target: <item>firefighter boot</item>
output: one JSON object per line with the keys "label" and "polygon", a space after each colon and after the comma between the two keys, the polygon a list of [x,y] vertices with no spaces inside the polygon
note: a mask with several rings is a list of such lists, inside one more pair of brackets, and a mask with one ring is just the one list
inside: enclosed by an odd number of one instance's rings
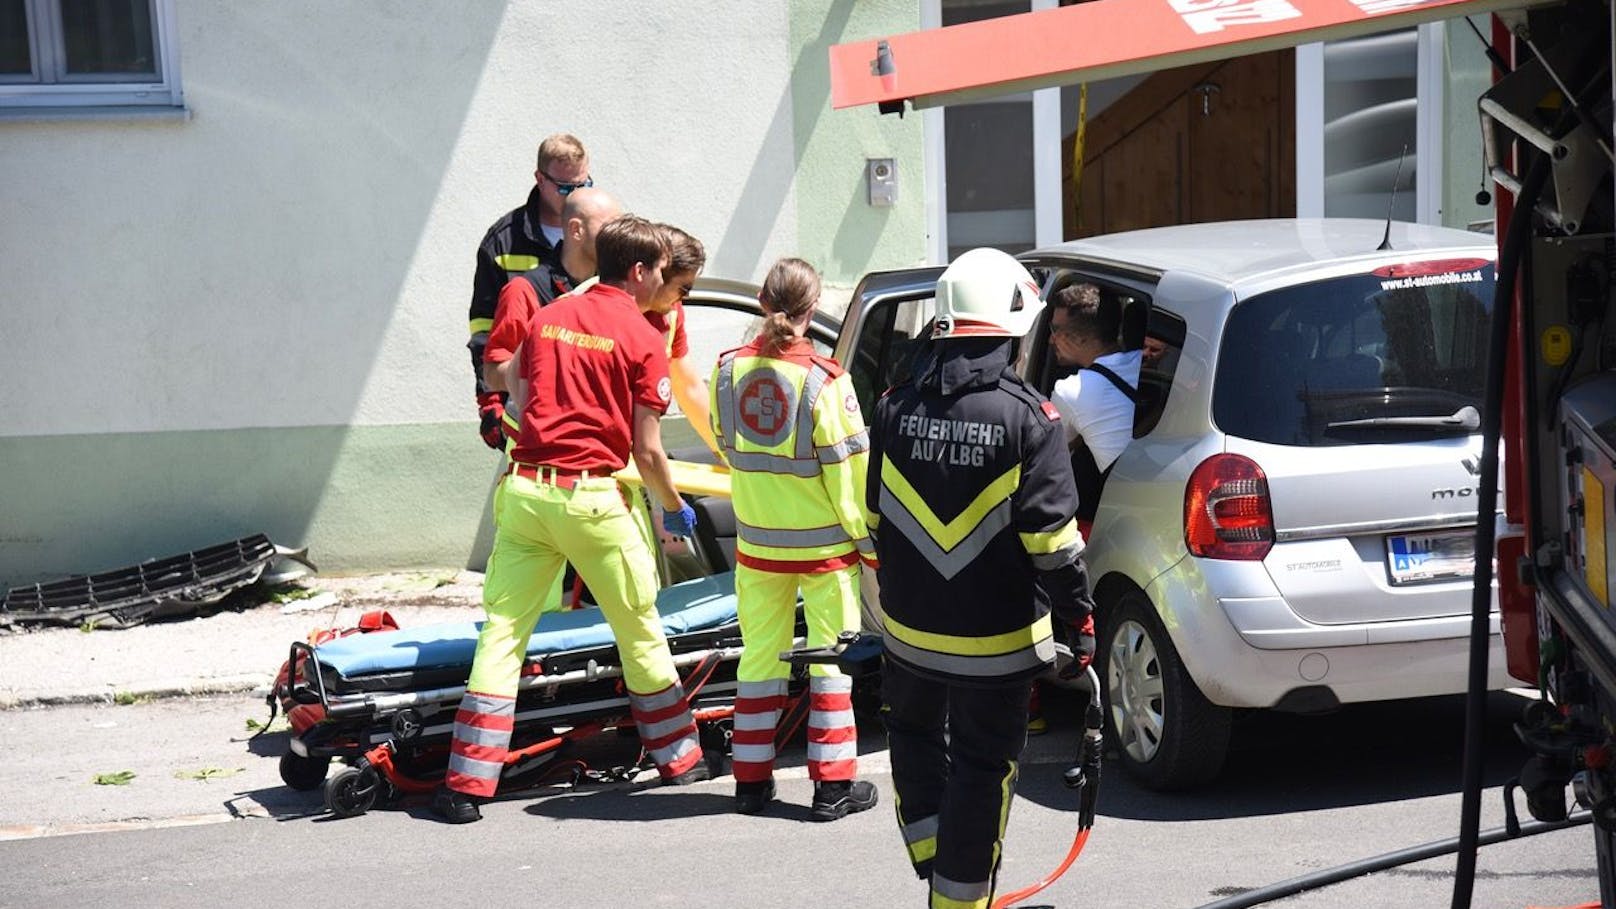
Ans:
{"label": "firefighter boot", "polygon": [[810,816],[816,821],[834,821],[848,814],[867,810],[878,802],[878,793],[873,784],[862,780],[816,781]]}
{"label": "firefighter boot", "polygon": [[444,822],[454,824],[465,824],[480,820],[481,816],[476,800],[470,796],[441,785],[435,793],[432,804],[432,811]]}
{"label": "firefighter boot", "polygon": [[775,797],[776,789],[773,777],[759,781],[737,782],[735,796],[735,812],[746,815],[761,814]]}

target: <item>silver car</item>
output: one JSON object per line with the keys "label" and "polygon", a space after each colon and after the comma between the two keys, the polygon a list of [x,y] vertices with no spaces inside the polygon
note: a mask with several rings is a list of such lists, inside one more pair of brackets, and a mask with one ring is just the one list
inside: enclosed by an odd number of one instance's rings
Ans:
{"label": "silver car", "polygon": [[[1123,300],[1150,338],[1152,361],[1143,371],[1134,441],[1111,469],[1085,554],[1099,609],[1099,654],[1111,739],[1131,774],[1151,788],[1182,788],[1209,781],[1221,770],[1230,744],[1232,712],[1242,707],[1316,713],[1350,703],[1464,691],[1476,497],[1481,485],[1479,423],[1496,251],[1492,237],[1442,228],[1393,223],[1384,249],[1385,222],[1321,219],[1230,222],[1146,230],[1076,241],[1021,255],[1049,295],[1072,282],[1090,282]],[[911,351],[931,317],[937,268],[870,274],[854,294],[835,351],[852,375],[867,414],[879,393],[905,373]],[[1046,394],[1061,375],[1047,340],[1048,311],[1018,352],[1018,370]],[[1491,686],[1507,685],[1495,611]]]}

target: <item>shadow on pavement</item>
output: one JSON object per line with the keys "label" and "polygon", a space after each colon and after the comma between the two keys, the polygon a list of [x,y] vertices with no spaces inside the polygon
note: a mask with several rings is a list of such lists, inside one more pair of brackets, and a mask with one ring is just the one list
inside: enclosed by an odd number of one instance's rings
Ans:
{"label": "shadow on pavement", "polygon": [[239,792],[222,804],[234,817],[268,817],[273,820],[284,821],[316,817],[326,812],[321,791],[299,791],[283,785]]}
{"label": "shadow on pavement", "polygon": [[255,756],[278,759],[288,752],[290,735],[289,731],[282,730],[249,737],[241,740],[247,752]]}
{"label": "shadow on pavement", "polygon": [[701,816],[732,814],[732,798],[728,792],[696,791],[683,791],[665,788],[652,783],[647,787],[585,791],[545,799],[524,808],[528,814],[560,820],[662,821]]}
{"label": "shadow on pavement", "polygon": [[[1101,816],[1164,821],[1248,817],[1380,803],[1456,793],[1460,785],[1465,698],[1457,695],[1348,706],[1329,715],[1301,716],[1255,711],[1237,714],[1229,756],[1221,776],[1197,791],[1153,792],[1138,785],[1125,771],[1118,756],[1107,754],[1098,808]],[[1516,695],[1496,691],[1489,696],[1483,779],[1488,788],[1500,786],[1518,773],[1528,754],[1510,729],[1527,701]],[[1067,811],[1075,805],[1075,796],[1061,784],[1059,766],[1024,766],[1017,794],[1039,804]],[[1051,736],[1076,745],[1078,705],[1067,691],[1045,695],[1045,712],[1051,723]]]}

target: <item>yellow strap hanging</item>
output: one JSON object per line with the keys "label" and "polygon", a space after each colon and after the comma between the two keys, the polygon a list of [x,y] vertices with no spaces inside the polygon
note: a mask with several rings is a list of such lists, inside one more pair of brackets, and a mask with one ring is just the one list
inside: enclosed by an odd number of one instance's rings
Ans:
{"label": "yellow strap hanging", "polygon": [[1073,157],[1071,170],[1073,183],[1073,225],[1074,233],[1081,227],[1081,183],[1084,155],[1086,127],[1087,82],[1082,82],[1079,87],[1079,107],[1077,123],[1073,146]]}

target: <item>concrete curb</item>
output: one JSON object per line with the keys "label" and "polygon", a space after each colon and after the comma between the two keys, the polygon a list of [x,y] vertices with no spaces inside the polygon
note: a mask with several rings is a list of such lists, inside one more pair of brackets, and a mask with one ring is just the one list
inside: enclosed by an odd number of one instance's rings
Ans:
{"label": "concrete curb", "polygon": [[206,695],[251,693],[257,700],[269,695],[274,679],[273,675],[259,673],[188,680],[172,680],[108,691],[106,687],[35,695],[11,695],[0,693],[0,710],[12,710],[88,704],[114,704],[127,699],[146,701]]}

